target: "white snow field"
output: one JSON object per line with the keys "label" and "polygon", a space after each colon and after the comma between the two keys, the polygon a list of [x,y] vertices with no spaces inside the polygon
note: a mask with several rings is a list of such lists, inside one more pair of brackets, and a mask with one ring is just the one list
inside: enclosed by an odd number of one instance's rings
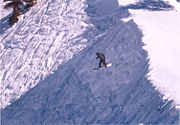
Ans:
{"label": "white snow field", "polygon": [[[124,21],[128,21],[128,20],[132,19],[136,22],[143,33],[143,41],[145,44],[144,49],[148,51],[148,56],[150,60],[150,72],[148,73],[149,77],[149,78],[159,91],[165,95],[164,99],[165,98],[174,99],[176,105],[180,105],[180,51],[180,3],[176,2],[176,0],[169,0],[168,2],[175,7],[173,10],[169,11],[155,11],[139,10],[135,10],[129,9],[129,10],[132,15],[131,17],[124,19]],[[121,2],[118,3],[121,4]],[[128,2],[127,5],[129,4]]]}
{"label": "white snow field", "polygon": [[2,8],[4,4],[1,0],[1,12],[3,13],[1,16],[0,57],[0,77],[1,89],[0,93],[1,99],[1,108],[3,108],[10,104],[11,101],[19,97],[29,89],[33,87],[41,80],[56,69],[58,65],[67,61],[75,54],[82,50],[86,46],[87,40],[81,35],[90,25],[85,24],[88,22],[88,18],[84,10],[86,7],[83,2],[86,0],[59,0],[55,1],[51,0],[46,0],[38,1],[38,4],[30,9],[25,15],[21,15],[19,20],[16,24],[11,27],[6,27],[7,21],[2,22],[3,18],[9,14],[12,10],[10,9],[6,10]]}

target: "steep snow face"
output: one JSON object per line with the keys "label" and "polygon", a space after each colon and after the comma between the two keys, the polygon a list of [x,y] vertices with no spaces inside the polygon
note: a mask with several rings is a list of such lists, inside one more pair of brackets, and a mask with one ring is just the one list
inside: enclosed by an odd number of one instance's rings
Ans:
{"label": "steep snow face", "polygon": [[161,93],[165,94],[165,98],[174,99],[176,104],[179,105],[180,103],[180,89],[179,91],[180,85],[180,62],[180,44],[180,13],[179,9],[180,5],[174,0],[169,0],[168,3],[170,3],[174,8],[169,11],[147,11],[142,9],[140,10],[133,10],[131,9],[129,10],[132,15],[132,17],[123,20],[126,21],[132,19],[138,24],[144,35],[143,37],[143,41],[146,45],[143,47],[148,51],[148,55],[150,59],[150,67],[149,78],[152,82],[158,89]]}
{"label": "steep snow face", "polygon": [[[1,31],[0,54],[0,76],[1,90],[0,94],[2,103],[0,108],[3,108],[9,104],[11,100],[17,98],[24,93],[29,89],[33,87],[41,80],[46,76],[56,69],[59,64],[64,63],[72,57],[76,53],[77,53],[85,47],[87,43],[87,39],[81,35],[91,26],[85,23],[88,22],[88,18],[84,10],[87,7],[83,4],[85,0],[60,0],[56,1],[52,0],[38,1],[38,4],[29,11],[20,17],[20,21],[12,27],[7,27],[7,19],[9,12],[9,10],[3,10],[3,14],[7,11],[7,13],[1,16]],[[1,8],[5,4],[1,4]]]}
{"label": "steep snow face", "polygon": [[175,11],[161,12],[149,12],[130,10],[135,21],[139,26],[142,30],[144,35],[143,40],[144,43],[146,44],[144,48],[148,51],[148,53],[150,60],[150,66],[149,79],[153,81],[152,82],[160,91],[161,92],[165,94],[165,97],[175,100],[176,104],[180,104],[180,90],[179,92],[180,86],[180,62],[180,52],[179,54],[180,48],[180,18],[179,14]]}

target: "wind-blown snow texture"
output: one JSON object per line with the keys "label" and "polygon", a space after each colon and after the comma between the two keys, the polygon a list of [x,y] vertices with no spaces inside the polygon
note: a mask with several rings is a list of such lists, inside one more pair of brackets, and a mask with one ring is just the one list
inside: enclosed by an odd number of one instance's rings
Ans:
{"label": "wind-blown snow texture", "polygon": [[[158,92],[147,79],[146,75],[148,71],[148,63],[146,51],[142,49],[143,44],[141,40],[142,34],[137,25],[131,20],[125,23],[119,19],[129,16],[129,13],[127,9],[119,9],[117,1],[107,0],[87,0],[86,3],[88,6],[86,10],[91,22],[95,27],[85,31],[80,40],[87,39],[89,44],[79,53],[75,55],[67,62],[60,65],[54,73],[48,76],[43,80],[42,80],[34,87],[9,106],[2,110],[2,125],[9,125],[13,124],[18,125],[45,124],[49,125],[64,124],[107,124],[136,124],[140,123],[151,124],[178,124],[179,118],[178,112],[173,105],[173,101],[163,100],[163,95]],[[95,59],[95,53],[98,51],[105,53],[108,62],[112,62],[114,66],[94,72],[93,68],[98,66],[98,63]]]}

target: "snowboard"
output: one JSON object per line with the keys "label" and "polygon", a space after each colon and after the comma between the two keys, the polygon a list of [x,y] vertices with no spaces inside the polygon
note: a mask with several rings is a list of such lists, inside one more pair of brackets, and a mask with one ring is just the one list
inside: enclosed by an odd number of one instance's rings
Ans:
{"label": "snowboard", "polygon": [[95,71],[105,68],[113,66],[112,65],[112,63],[107,63],[107,67],[95,68],[94,69]]}

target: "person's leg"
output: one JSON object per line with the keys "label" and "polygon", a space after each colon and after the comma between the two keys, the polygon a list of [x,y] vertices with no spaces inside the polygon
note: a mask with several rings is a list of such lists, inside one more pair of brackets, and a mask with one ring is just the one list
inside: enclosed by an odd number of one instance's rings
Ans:
{"label": "person's leg", "polygon": [[100,60],[99,67],[100,68],[101,68],[102,60]]}
{"label": "person's leg", "polygon": [[107,64],[104,59],[102,62],[105,67],[107,67]]}

